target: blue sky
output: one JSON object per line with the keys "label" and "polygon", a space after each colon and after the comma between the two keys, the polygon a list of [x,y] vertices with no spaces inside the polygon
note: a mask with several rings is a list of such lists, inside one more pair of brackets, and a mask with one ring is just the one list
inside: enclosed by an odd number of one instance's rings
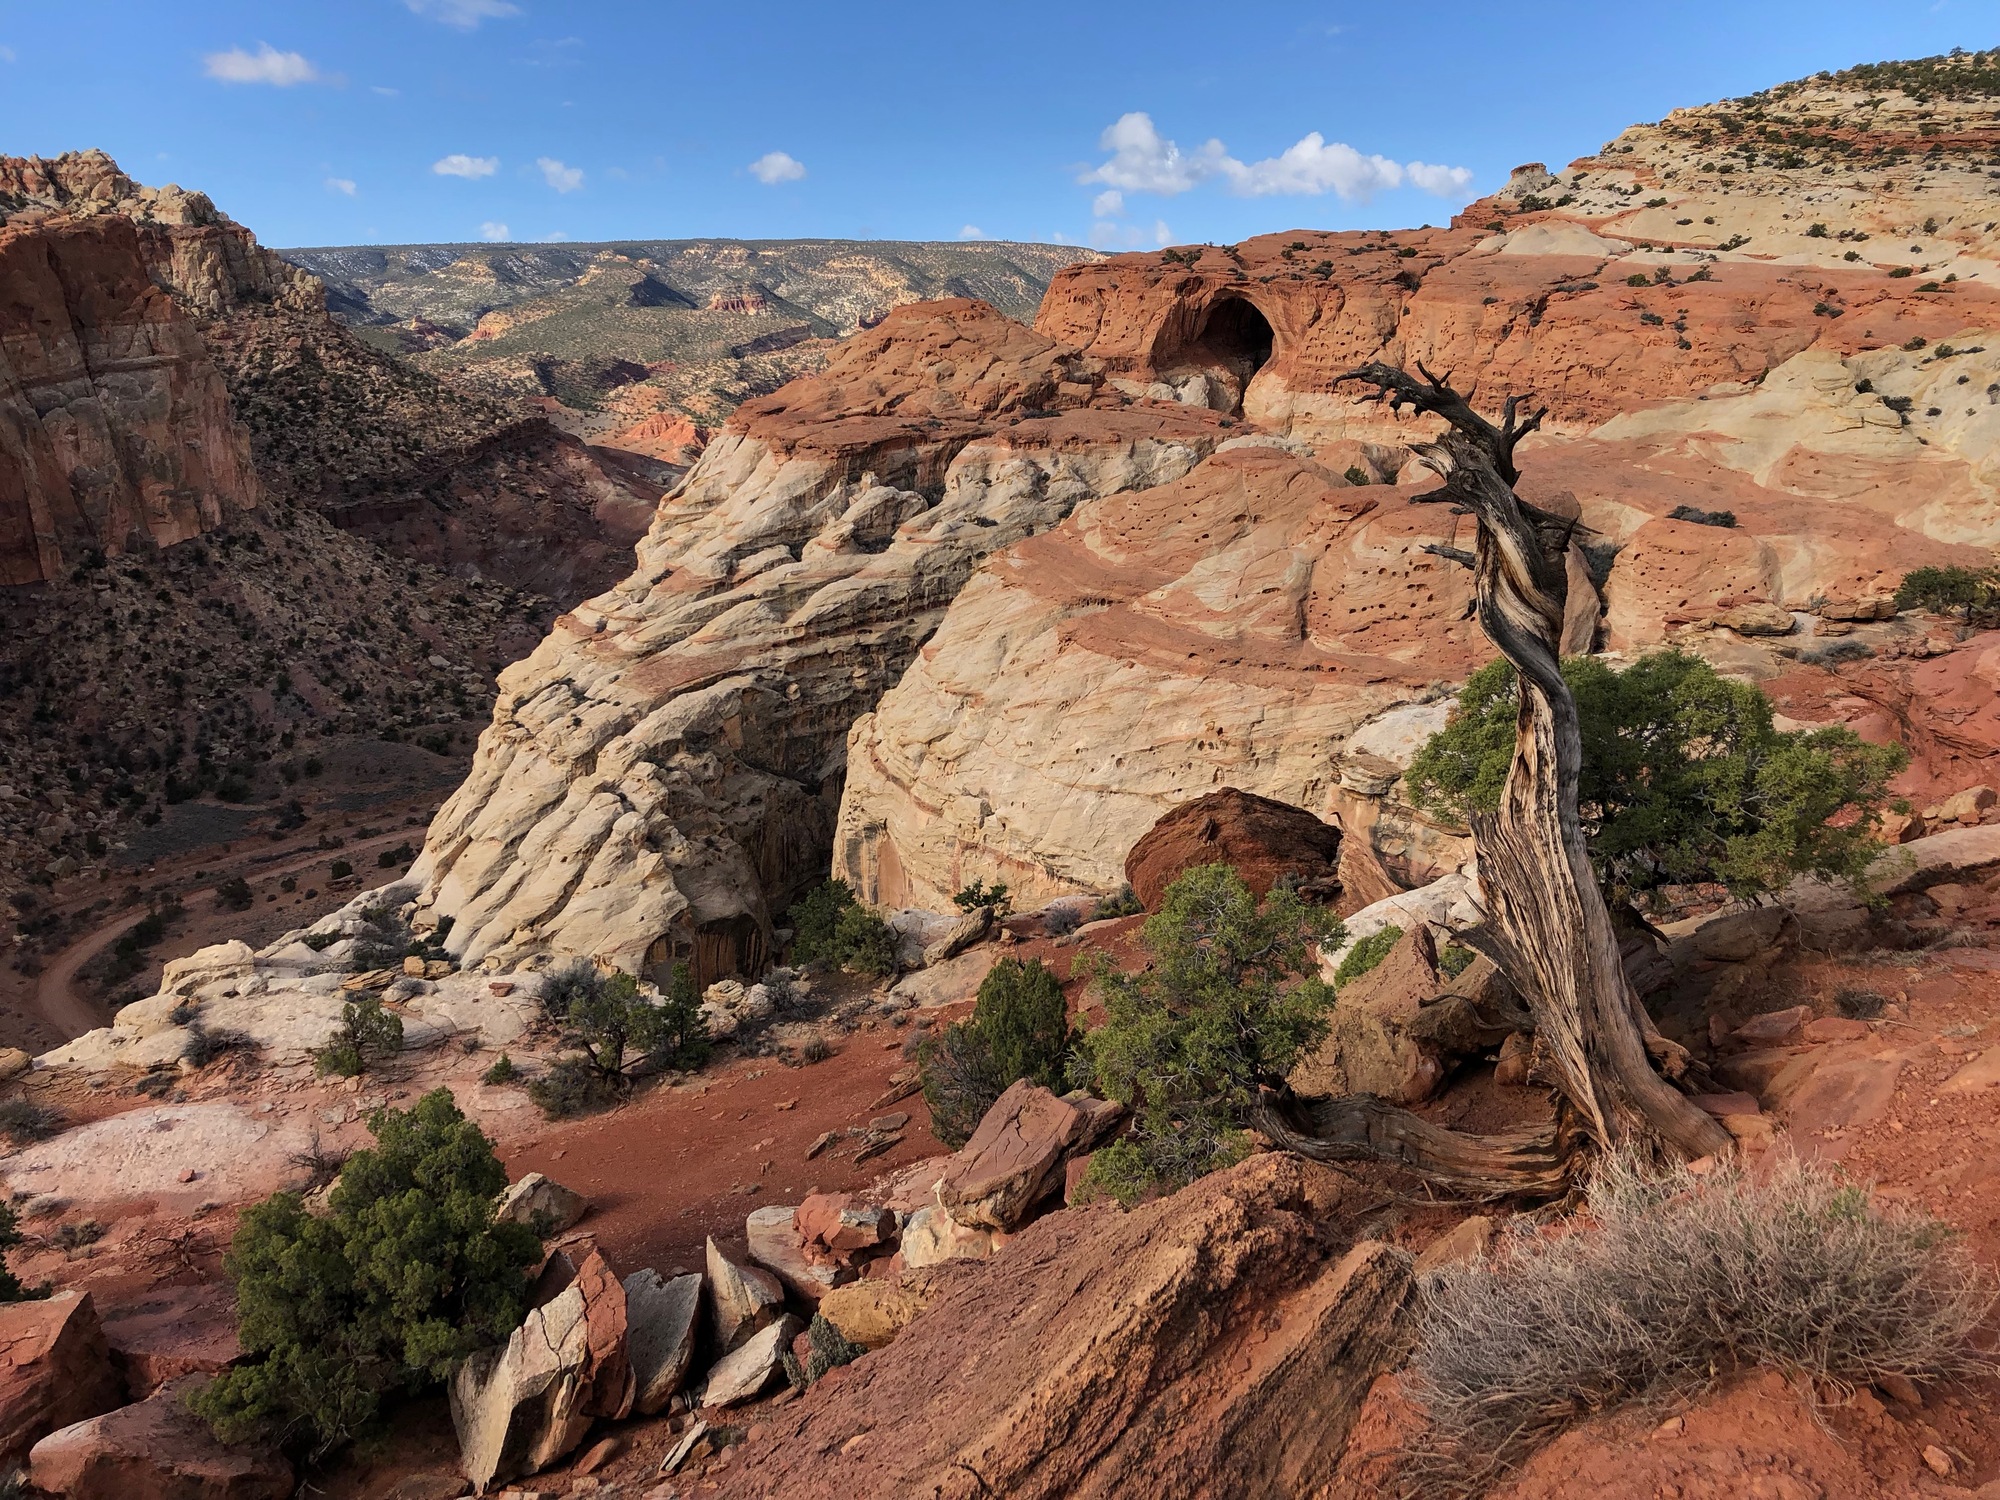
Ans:
{"label": "blue sky", "polygon": [[1834,66],[2000,43],[1998,0],[1628,5],[1587,4],[1113,3],[623,3],[619,0],[362,0],[258,4],[221,0],[0,0],[0,152],[23,154],[102,146],[139,180],[202,189],[271,245],[700,236],[1062,239],[1116,247],[1231,240],[1283,228],[1435,224],[1525,160],[1569,161],[1636,121]]}

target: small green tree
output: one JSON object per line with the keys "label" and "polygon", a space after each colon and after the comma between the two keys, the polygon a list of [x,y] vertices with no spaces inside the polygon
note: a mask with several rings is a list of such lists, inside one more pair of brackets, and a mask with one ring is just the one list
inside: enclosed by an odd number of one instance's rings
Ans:
{"label": "small green tree", "polygon": [[788,910],[787,919],[793,929],[792,957],[800,964],[843,968],[866,977],[879,978],[896,972],[896,936],[884,920],[860,902],[844,880],[830,879]]}
{"label": "small green tree", "polygon": [[1000,959],[981,983],[972,1016],[949,1026],[918,1049],[924,1096],[937,1138],[955,1149],[965,1143],[989,1108],[1010,1085],[1023,1077],[1050,1089],[1062,1088],[1076,1039],[1069,1026],[1060,980],[1040,960]]}
{"label": "small green tree", "polygon": [[380,995],[368,994],[344,1005],[342,1023],[325,1046],[314,1055],[317,1073],[352,1077],[361,1074],[370,1064],[394,1055],[401,1050],[404,1032],[401,1018],[385,1008]]}
{"label": "small green tree", "polygon": [[1140,933],[1153,962],[1138,973],[1121,973],[1103,964],[1094,977],[1108,1020],[1083,1040],[1100,1089],[1136,1111],[1133,1131],[1092,1158],[1090,1182],[1128,1204],[1155,1188],[1173,1188],[1244,1157],[1250,1146],[1242,1128],[1261,1086],[1279,1086],[1304,1052],[1324,1036],[1334,992],[1316,975],[1312,947],[1338,945],[1345,933],[1337,917],[1278,887],[1260,903],[1232,868],[1219,864],[1191,869],[1172,884]]}
{"label": "small green tree", "polygon": [[858,904],[853,890],[845,881],[836,878],[827,880],[790,908],[787,914],[787,922],[793,928],[792,955],[802,965],[838,962],[833,951],[836,930],[843,914]]}
{"label": "small green tree", "polygon": [[667,994],[658,1005],[640,995],[635,977],[619,971],[605,976],[587,964],[569,966],[544,990],[544,1010],[553,1013],[552,994],[558,998],[563,1040],[584,1050],[582,1056],[559,1059],[545,1076],[529,1084],[529,1096],[552,1118],[573,1115],[614,1100],[625,1088],[627,1068],[635,1061],[653,1059],[675,1068],[696,1068],[708,1058],[711,1047],[697,989],[687,965],[677,965]]}
{"label": "small green tree", "polygon": [[983,880],[976,880],[954,894],[953,900],[958,909],[968,914],[983,908],[991,908],[997,916],[1005,916],[1011,909],[1011,899],[1007,885],[999,882],[989,888]]}
{"label": "small green tree", "polygon": [[1898,609],[1921,609],[1940,614],[1960,613],[1968,625],[1976,618],[1989,618],[2000,613],[2000,568],[1973,569],[1957,566],[1937,567],[1931,566],[1914,570],[1905,575],[1899,584],[1894,601]]}
{"label": "small green tree", "polygon": [[0,1201],[0,1303],[36,1300],[48,1297],[51,1289],[47,1284],[33,1289],[24,1286],[12,1269],[4,1264],[4,1253],[22,1244],[24,1237],[18,1226],[17,1214],[11,1203]]}
{"label": "small green tree", "polygon": [[836,926],[833,943],[833,961],[850,972],[869,978],[882,978],[895,974],[897,941],[895,933],[882,918],[869,908],[857,904],[843,911]]}
{"label": "small green tree", "polygon": [[508,1179],[488,1140],[439,1088],[407,1111],[379,1110],[368,1123],[379,1144],[346,1160],[324,1216],[313,1216],[296,1193],[282,1192],[244,1211],[225,1265],[237,1294],[240,1342],[247,1360],[197,1392],[190,1404],[225,1441],[276,1440],[320,1458],[372,1426],[386,1397],[434,1388],[468,1353],[506,1338],[528,1310],[526,1270],[540,1254],[540,1239],[526,1226],[494,1221],[495,1200]]}
{"label": "small green tree", "polygon": [[[1785,733],[1774,728],[1770,703],[1754,686],[1729,680],[1696,656],[1667,651],[1642,657],[1621,673],[1594,657],[1569,657],[1562,668],[1577,703],[1584,752],[1579,797],[1581,819],[1599,877],[1610,899],[1630,901],[1669,884],[1720,882],[1741,898],[1782,887],[1799,873],[1856,881],[1882,846],[1876,835],[1889,781],[1908,763],[1903,747],[1869,745],[1843,726]],[[1458,818],[1497,808],[1514,750],[1517,695],[1514,671],[1503,659],[1470,677],[1449,723],[1420,750],[1404,778],[1414,804]]]}

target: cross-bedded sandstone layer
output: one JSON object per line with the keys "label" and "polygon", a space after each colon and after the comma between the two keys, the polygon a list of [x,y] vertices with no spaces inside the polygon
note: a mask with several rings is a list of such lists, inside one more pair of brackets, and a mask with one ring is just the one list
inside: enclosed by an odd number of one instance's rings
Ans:
{"label": "cross-bedded sandstone layer", "polygon": [[831,866],[872,900],[937,908],[972,878],[1003,879],[1026,898],[1116,887],[1128,847],[1168,808],[1225,784],[1298,804],[1347,828],[1342,874],[1363,900],[1456,865],[1462,846],[1401,801],[1398,773],[1446,711],[1445,694],[1486,655],[1451,548],[1466,544],[1461,518],[1423,501],[1422,422],[1360,403],[1338,375],[1368,358],[1431,366],[1486,394],[1524,393],[1551,407],[1547,430],[1522,449],[1525,493],[1575,515],[1573,645],[1631,651],[1677,640],[1751,676],[1771,677],[1846,635],[1884,660],[1947,649],[1916,621],[1872,621],[1909,568],[1985,560],[2000,531],[2000,333],[2000,180],[1988,175],[2000,120],[1993,96],[1832,78],[1639,127],[1558,175],[1530,167],[1443,229],[1335,234],[1305,231],[1078,265],[1057,275],[1032,333],[974,303],[912,306],[846,344],[826,373],[744,406],[656,519],[633,578],[570,616],[506,689],[473,778],[439,819],[420,873],[467,956],[551,947],[636,965],[694,952],[705,975],[758,960],[784,898]]}

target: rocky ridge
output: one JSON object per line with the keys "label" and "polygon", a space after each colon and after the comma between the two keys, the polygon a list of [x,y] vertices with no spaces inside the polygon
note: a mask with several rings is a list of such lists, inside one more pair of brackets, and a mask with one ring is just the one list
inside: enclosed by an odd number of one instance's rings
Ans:
{"label": "rocky ridge", "polygon": [[[1372,358],[1448,371],[1484,391],[1527,391],[1551,408],[1545,432],[1522,447],[1525,493],[1581,519],[1572,595],[1600,606],[1578,643],[1626,653],[1674,641],[1765,682],[1808,660],[1844,675],[1857,660],[1923,656],[1941,644],[1922,622],[1871,627],[1904,571],[1929,564],[1985,565],[2000,534],[2000,335],[2000,182],[1988,175],[2000,122],[1993,94],[1913,93],[1842,75],[1636,127],[1559,176],[1531,167],[1441,230],[1336,235],[1308,232],[1070,268],[1053,282],[1036,328],[1101,362],[1115,386],[1243,412],[1271,447],[1225,453],[1161,490],[1119,496],[988,562],[901,681],[853,732],[836,871],[883,901],[933,906],[971,879],[1002,880],[1037,897],[1114,885],[1123,850],[1172,805],[1224,785],[1293,802],[1348,829],[1342,878],[1362,900],[1429,878],[1460,858],[1454,841],[1400,804],[1395,777],[1440,718],[1440,694],[1488,654],[1466,611],[1466,575],[1432,548],[1457,542],[1458,519],[1412,501],[1432,482],[1409,452],[1425,428],[1331,387],[1337,374]],[[1979,779],[1989,747],[1958,746],[1960,784]],[[1851,706],[1803,717],[1885,731]],[[1743,613],[1776,610],[1775,637]],[[1974,66],[1941,59],[1926,78]],[[1793,148],[1801,129],[1833,143]]]}
{"label": "rocky ridge", "polygon": [[[329,317],[319,279],[270,251],[199,192],[140,186],[99,150],[54,158],[0,158],[0,205],[21,280],[8,326],[39,327],[70,297],[75,334],[52,355],[63,368],[98,359],[135,337],[149,337],[172,355],[117,365],[122,386],[140,369],[169,384],[166,400],[113,388],[100,419],[139,465],[197,464],[153,504],[164,512],[148,540],[165,546],[216,524],[223,509],[255,504],[258,482],[280,498],[295,499],[407,556],[572,596],[603,585],[623,566],[623,549],[642,529],[659,487],[605,472],[582,445],[517,404],[459,391],[360,341]],[[90,547],[115,555],[126,550],[131,524],[107,514],[50,566],[6,565],[14,581],[51,578]],[[67,264],[61,292],[36,268]],[[155,406],[166,409],[173,432],[156,431]],[[53,378],[36,366],[19,376],[33,384]],[[178,514],[192,505],[206,518],[199,525]],[[38,505],[49,486],[23,487]],[[256,474],[244,460],[245,428]]]}
{"label": "rocky ridge", "polygon": [[978,242],[947,243],[695,240],[546,245],[436,245],[296,249],[284,254],[326,281],[331,310],[365,339],[410,354],[416,365],[461,384],[508,396],[544,397],[561,404],[557,420],[594,440],[623,445],[623,428],[661,415],[715,426],[740,402],[823,367],[834,342],[878,321],[895,305],[944,297],[976,297],[1019,319],[1030,317],[1055,269],[1098,254],[1079,247]]}
{"label": "rocky ridge", "polygon": [[1185,409],[1150,410],[1102,387],[1088,363],[976,301],[900,309],[844,346],[825,374],[740,409],[656,518],[631,579],[569,614],[534,656],[504,677],[502,702],[468,781],[440,813],[417,871],[424,906],[455,919],[448,943],[464,963],[547,950],[589,954],[643,972],[690,957],[703,981],[738,970],[755,975],[771,954],[773,916],[826,865],[848,726],[901,674],[981,557],[1056,524],[1082,501],[1183,473],[1226,437],[1226,417]]}

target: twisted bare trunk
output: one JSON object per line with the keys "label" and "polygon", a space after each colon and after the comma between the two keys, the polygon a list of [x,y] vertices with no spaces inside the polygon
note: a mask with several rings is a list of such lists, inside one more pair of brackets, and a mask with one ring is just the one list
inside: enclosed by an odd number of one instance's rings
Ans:
{"label": "twisted bare trunk", "polygon": [[1270,1101],[1258,1122],[1266,1131],[1309,1143],[1323,1135],[1322,1151],[1391,1160],[1447,1181],[1514,1174],[1524,1188],[1547,1180],[1546,1150],[1569,1161],[1584,1143],[1689,1159],[1730,1149],[1728,1132],[1656,1072],[1647,1049],[1651,1025],[1623,970],[1617,937],[1590,862],[1577,808],[1582,743],[1575,701],[1561,673],[1559,651],[1568,585],[1566,554],[1576,523],[1540,510],[1515,495],[1514,446],[1542,420],[1539,411],[1522,420],[1511,396],[1496,427],[1440,379],[1376,363],[1341,377],[1377,386],[1377,400],[1442,416],[1448,425],[1438,442],[1415,445],[1416,454],[1445,481],[1425,499],[1454,502],[1479,523],[1473,565],[1481,627],[1518,673],[1520,703],[1514,754],[1499,809],[1471,819],[1488,922],[1465,940],[1494,959],[1525,999],[1558,1081],[1561,1120],[1550,1141],[1459,1144],[1435,1127],[1385,1126],[1380,1107],[1357,1116],[1351,1101]]}

